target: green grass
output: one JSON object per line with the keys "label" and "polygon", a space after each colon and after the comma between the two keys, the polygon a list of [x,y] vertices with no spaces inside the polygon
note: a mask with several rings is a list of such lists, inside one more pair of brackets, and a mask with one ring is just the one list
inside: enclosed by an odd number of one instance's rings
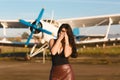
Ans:
{"label": "green grass", "polygon": [[94,47],[93,49],[93,47],[89,48],[78,48],[78,54],[81,55],[120,55],[120,46],[110,46],[108,47],[103,48],[103,47],[98,48]]}
{"label": "green grass", "polygon": [[22,52],[26,52],[30,51],[30,48],[18,47],[14,47],[4,46],[0,46],[0,53],[11,53]]}
{"label": "green grass", "polygon": [[[91,56],[96,55],[94,56],[99,55],[120,55],[120,46],[111,46],[107,47],[104,48],[102,47],[96,48],[96,47],[82,48],[79,47],[77,48],[79,56],[80,55],[89,55],[87,56],[93,55]],[[21,52],[26,53],[30,52],[31,48],[17,47],[12,47],[0,46],[0,52],[1,54],[8,53],[20,53]],[[47,53],[49,53],[49,50],[47,50]]]}
{"label": "green grass", "polygon": [[[120,63],[120,46],[110,46],[108,47],[104,47],[106,48],[101,47],[97,48],[96,47],[82,48],[79,47],[77,48],[79,56],[76,60],[76,58],[74,59],[75,58],[70,58],[71,60],[71,62],[81,63],[94,64],[107,64],[116,63]],[[26,54],[26,53],[30,52],[31,48],[14,47],[10,47],[0,46],[1,51],[0,52],[0,60],[25,60]],[[46,53],[49,53],[49,49],[47,49]],[[37,55],[39,56],[39,60],[41,55],[42,58],[42,54]],[[50,56],[49,58],[49,55],[46,56],[48,56],[47,58],[49,61]]]}

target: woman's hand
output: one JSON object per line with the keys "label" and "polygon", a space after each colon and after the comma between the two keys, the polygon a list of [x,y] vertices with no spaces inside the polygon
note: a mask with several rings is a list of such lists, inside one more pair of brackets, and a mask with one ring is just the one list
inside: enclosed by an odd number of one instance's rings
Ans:
{"label": "woman's hand", "polygon": [[68,44],[69,44],[69,41],[67,33],[65,31],[65,43]]}
{"label": "woman's hand", "polygon": [[61,33],[60,32],[59,37],[58,39],[61,41],[65,36],[65,33]]}

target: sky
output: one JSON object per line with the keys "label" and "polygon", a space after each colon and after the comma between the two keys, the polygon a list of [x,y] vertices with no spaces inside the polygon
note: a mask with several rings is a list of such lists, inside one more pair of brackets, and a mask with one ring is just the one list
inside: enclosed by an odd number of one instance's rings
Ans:
{"label": "sky", "polygon": [[[57,20],[57,19],[70,18],[87,17],[94,16],[103,15],[120,14],[120,0],[0,0],[0,20],[2,19],[7,20],[11,20],[15,19],[13,20],[22,19],[32,19],[32,20],[36,19],[41,9],[41,8],[45,8],[45,11],[43,15],[43,18],[51,18],[52,12],[54,12],[54,19]],[[1,34],[1,29],[0,32]]]}
{"label": "sky", "polygon": [[51,14],[53,10],[54,14],[54,19],[68,18],[79,17],[93,16],[97,15],[114,14],[119,14],[120,12],[120,0],[0,0],[0,19],[17,19],[21,18],[28,19],[35,19],[39,13],[41,9],[41,8],[45,8],[45,14],[44,12],[43,18],[51,18]]}

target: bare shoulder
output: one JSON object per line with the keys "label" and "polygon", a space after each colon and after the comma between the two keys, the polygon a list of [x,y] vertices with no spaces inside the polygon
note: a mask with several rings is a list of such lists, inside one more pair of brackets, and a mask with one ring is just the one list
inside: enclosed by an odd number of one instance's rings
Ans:
{"label": "bare shoulder", "polygon": [[55,40],[54,39],[50,39],[49,43],[50,47],[53,46]]}
{"label": "bare shoulder", "polygon": [[54,39],[52,39],[54,38],[50,39],[49,43],[54,43]]}

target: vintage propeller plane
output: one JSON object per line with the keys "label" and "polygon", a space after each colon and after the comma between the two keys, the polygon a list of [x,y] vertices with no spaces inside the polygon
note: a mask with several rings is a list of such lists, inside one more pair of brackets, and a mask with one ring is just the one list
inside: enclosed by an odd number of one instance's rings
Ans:
{"label": "vintage propeller plane", "polygon": [[[1,27],[2,25],[4,29],[3,32],[4,30],[4,35],[6,35],[5,31],[6,27],[10,27],[14,28],[12,27],[19,28],[25,28],[30,27],[30,30],[31,32],[28,39],[27,39],[26,43],[19,42],[15,42],[7,41],[5,37],[4,38],[1,42],[0,40],[0,44],[2,45],[11,46],[17,46],[24,47],[22,46],[28,47],[32,47],[33,45],[33,48],[31,50],[29,55],[27,55],[28,60],[29,59],[34,56],[40,53],[41,52],[43,52],[47,47],[48,49],[48,41],[52,38],[56,38],[57,34],[58,27],[55,27],[54,25],[47,21],[43,20],[41,20],[42,17],[44,12],[44,8],[42,8],[36,20],[34,21],[26,21],[22,19],[19,19],[19,21],[9,21],[5,22],[4,20],[2,21],[1,22]],[[41,42],[39,42],[43,45],[42,46],[40,45],[37,47],[41,47],[35,51],[35,47],[36,48],[38,44],[34,43],[30,43],[30,41],[33,35],[36,36],[42,37],[41,38]]]}
{"label": "vintage propeller plane", "polygon": [[[84,45],[87,44],[91,44],[104,43],[106,42],[120,40],[120,38],[108,38],[109,31],[111,26],[119,26],[120,22],[120,14],[109,15],[97,16],[90,17],[76,18],[63,19],[57,20],[43,20],[42,17],[44,13],[44,8],[42,8],[38,16],[35,21],[31,20],[28,20],[26,21],[22,19],[16,20],[8,20],[10,21],[4,20],[0,20],[1,24],[0,23],[0,27],[3,27],[4,33],[4,35],[6,35],[5,31],[6,27],[17,28],[27,28],[29,27],[31,32],[29,38],[28,38],[26,43],[16,42],[14,42],[6,41],[5,37],[1,42],[0,40],[0,45],[7,45],[14,46],[29,47],[33,46],[33,48],[31,50],[28,58],[30,58],[40,53],[40,52],[44,52],[44,50],[48,48],[48,41],[52,38],[56,38],[58,29],[61,24],[66,23],[70,24],[73,30],[73,32],[75,36],[75,38],[77,38],[81,37],[80,31],[80,27],[95,27],[100,26],[98,27],[103,27],[103,26],[107,28],[106,31],[106,33],[102,35],[97,35],[96,33],[96,36],[92,35],[93,36],[89,35],[86,36],[85,34],[85,37],[97,37],[97,39],[93,39],[85,40],[87,39],[81,40],[76,40],[76,44]],[[41,38],[40,43],[43,45],[39,45],[39,49],[38,49],[35,51],[34,51],[38,44],[34,43],[30,43],[30,41],[33,35],[36,36],[42,37]]]}

